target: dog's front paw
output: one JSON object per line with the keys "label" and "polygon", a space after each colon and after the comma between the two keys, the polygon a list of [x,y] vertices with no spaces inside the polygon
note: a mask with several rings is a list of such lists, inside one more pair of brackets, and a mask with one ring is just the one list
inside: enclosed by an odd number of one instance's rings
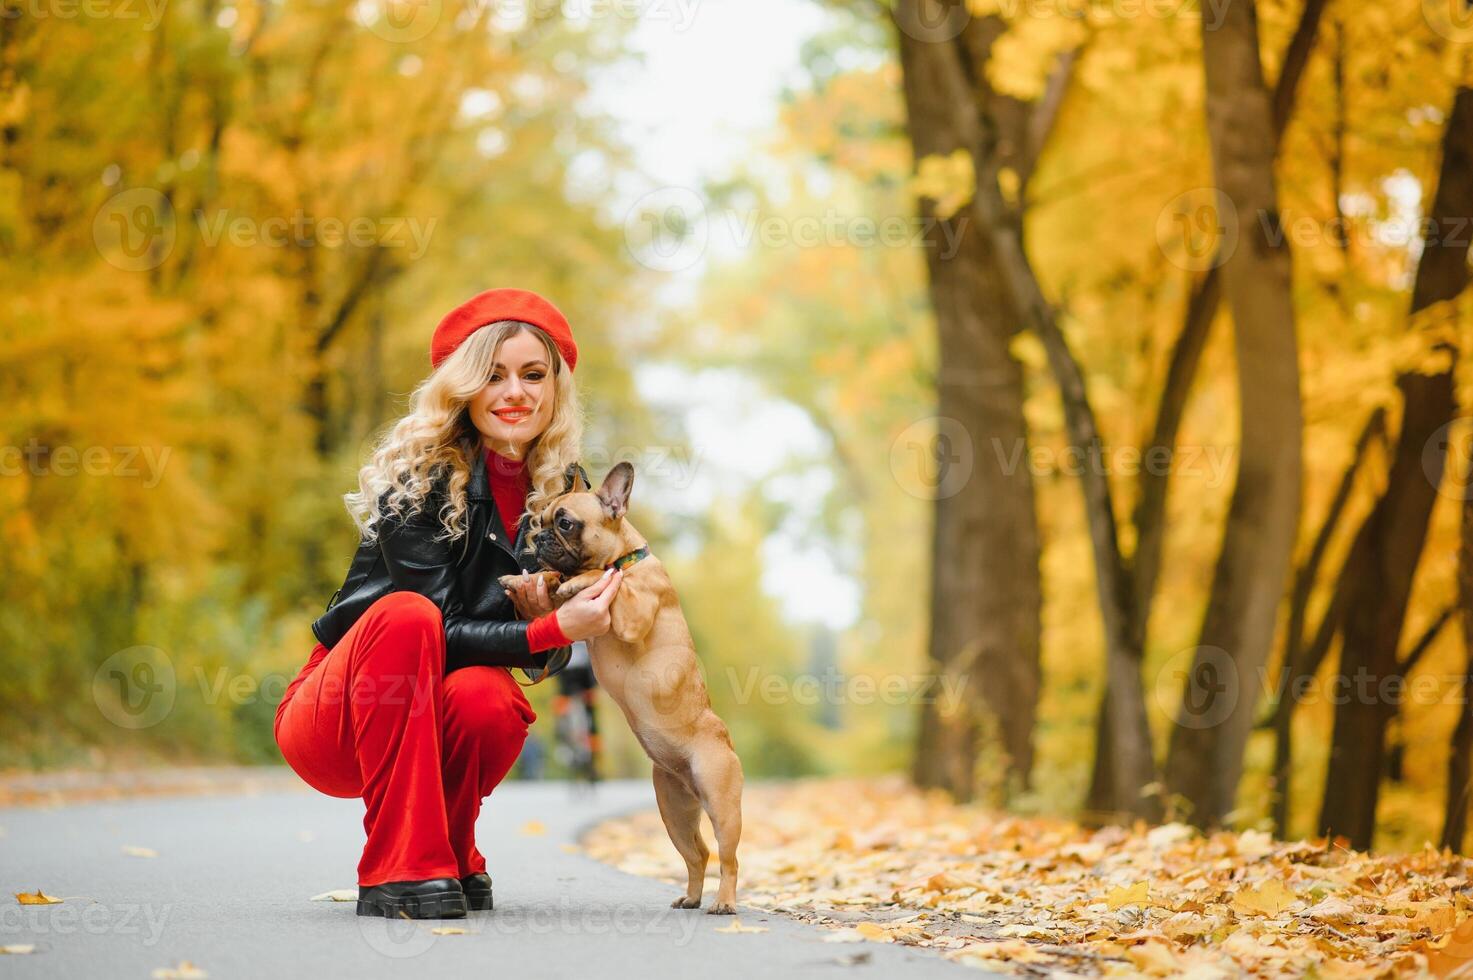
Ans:
{"label": "dog's front paw", "polygon": [[556,603],[560,604],[566,602],[579,592],[581,589],[573,586],[569,583],[564,583],[552,593],[552,600]]}
{"label": "dog's front paw", "polygon": [[692,909],[700,907],[700,898],[694,899],[682,896],[671,903],[671,908],[680,909]]}
{"label": "dog's front paw", "polygon": [[707,914],[720,915],[733,915],[737,912],[734,905],[730,903],[725,903],[715,902],[706,910]]}

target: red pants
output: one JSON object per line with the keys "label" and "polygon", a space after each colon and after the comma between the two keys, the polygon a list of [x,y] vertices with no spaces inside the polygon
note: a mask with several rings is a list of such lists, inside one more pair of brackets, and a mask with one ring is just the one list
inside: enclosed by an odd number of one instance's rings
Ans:
{"label": "red pants", "polygon": [[467,875],[485,871],[485,860],[475,845],[474,828],[482,801],[510,770],[536,717],[508,668],[475,666],[444,674],[445,649],[441,613],[432,601],[414,592],[391,592],[370,606],[330,652],[319,642],[304,668],[288,687],[276,713],[274,735],[286,762],[310,785],[331,797],[364,798],[367,841],[358,868],[358,885]]}

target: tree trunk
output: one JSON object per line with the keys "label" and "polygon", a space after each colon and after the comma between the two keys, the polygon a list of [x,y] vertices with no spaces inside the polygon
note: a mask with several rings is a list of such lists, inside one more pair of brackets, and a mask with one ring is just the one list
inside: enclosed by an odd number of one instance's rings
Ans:
{"label": "tree trunk", "polygon": [[[1409,370],[1396,380],[1404,409],[1386,487],[1357,534],[1355,545],[1369,557],[1364,571],[1351,579],[1343,629],[1340,667],[1336,680],[1349,695],[1337,707],[1332,735],[1328,777],[1318,822],[1321,833],[1346,836],[1355,848],[1371,847],[1381,778],[1385,765],[1385,729],[1398,710],[1397,698],[1389,693],[1402,676],[1397,656],[1413,582],[1442,475],[1444,453],[1426,452],[1455,411],[1453,370],[1457,351],[1446,341],[1434,346],[1447,353],[1446,369],[1431,375]],[[1435,199],[1429,214],[1439,235],[1426,243],[1418,268],[1411,306],[1412,315],[1458,295],[1468,285],[1468,241],[1461,231],[1467,215],[1473,214],[1473,89],[1460,89],[1456,95],[1443,142],[1443,156]]]}
{"label": "tree trunk", "polygon": [[[986,82],[985,64],[991,42],[1001,27],[994,18],[969,25],[955,41],[918,42],[902,31],[902,45],[911,66],[928,65],[928,81],[949,106],[953,122],[952,141],[932,152],[966,149],[973,160],[974,180],[970,218],[985,237],[1014,315],[1039,335],[1060,390],[1071,446],[1085,458],[1098,459],[1102,445],[1081,372],[1029,262],[1022,243],[1021,218],[1002,198],[996,172],[1007,161],[1008,146],[1023,142],[998,137],[1021,119],[1026,129],[1029,117],[1018,112],[1018,103],[999,98]],[[1112,806],[1116,811],[1152,818],[1159,814],[1157,799],[1142,796],[1143,788],[1156,781],[1150,734],[1140,679],[1140,654],[1129,646],[1130,596],[1120,554],[1108,479],[1100,466],[1081,467],[1081,482],[1094,556],[1099,606],[1104,627],[1111,708],[1109,715],[1114,753]],[[918,16],[921,23],[934,23],[943,6],[930,0],[907,0],[896,14],[902,24]]]}
{"label": "tree trunk", "polygon": [[1465,475],[1458,569],[1458,588],[1466,661],[1463,694],[1458,722],[1453,735],[1449,760],[1444,823],[1440,845],[1462,854],[1465,842],[1470,795],[1470,768],[1473,764],[1473,453],[1469,453],[1468,467]]}
{"label": "tree trunk", "polygon": [[[1190,295],[1182,327],[1173,347],[1150,438],[1145,442],[1141,458],[1172,458],[1179,428],[1223,290],[1217,257]],[[1132,517],[1137,543],[1128,566],[1131,580],[1131,644],[1144,652],[1147,644],[1149,619],[1165,545],[1165,516],[1171,469],[1170,465],[1141,468],[1138,495]],[[1274,91],[1273,108],[1274,136],[1276,148],[1292,115],[1304,72],[1313,51],[1327,0],[1306,0],[1294,33],[1285,52]],[[1106,710],[1109,702],[1108,690],[1099,710],[1095,759],[1085,809],[1098,811],[1107,807],[1113,781],[1112,754]]]}
{"label": "tree trunk", "polygon": [[1343,614],[1345,590],[1337,585],[1313,644],[1308,643],[1306,621],[1309,602],[1322,565],[1342,516],[1353,494],[1357,476],[1373,442],[1382,441],[1385,435],[1385,411],[1378,407],[1365,424],[1304,564],[1296,571],[1285,633],[1284,650],[1271,722],[1275,738],[1272,814],[1276,837],[1285,838],[1288,832],[1292,763],[1292,723],[1300,684],[1317,672]]}
{"label": "tree trunk", "polygon": [[1247,2],[1225,7],[1219,27],[1202,29],[1208,131],[1218,188],[1237,213],[1241,237],[1222,267],[1225,293],[1233,316],[1240,410],[1239,466],[1224,536],[1198,646],[1187,678],[1166,768],[1168,788],[1189,803],[1191,820],[1203,826],[1220,822],[1232,809],[1247,739],[1252,725],[1257,677],[1272,647],[1278,606],[1287,579],[1297,531],[1301,472],[1301,413],[1289,250],[1278,223],[1274,162],[1273,112],[1260,65],[1256,4]]}
{"label": "tree trunk", "polygon": [[[933,672],[964,680],[967,686],[960,714],[944,716],[944,699],[929,697],[923,705],[912,776],[921,787],[942,787],[963,801],[971,798],[982,709],[995,717],[1010,768],[1025,786],[1032,766],[1032,736],[1040,685],[1039,645],[1041,596],[1038,533],[1023,411],[1022,371],[1008,349],[1017,322],[984,231],[964,214],[952,220],[948,233],[961,235],[955,254],[945,258],[935,246],[926,248],[930,295],[939,331],[938,414],[941,427],[936,450],[936,493],[932,553],[931,624],[929,647]],[[916,160],[958,147],[953,108],[940,93],[932,51],[902,31],[898,33],[910,138]],[[920,213],[929,226],[935,216],[932,203],[923,199]]]}

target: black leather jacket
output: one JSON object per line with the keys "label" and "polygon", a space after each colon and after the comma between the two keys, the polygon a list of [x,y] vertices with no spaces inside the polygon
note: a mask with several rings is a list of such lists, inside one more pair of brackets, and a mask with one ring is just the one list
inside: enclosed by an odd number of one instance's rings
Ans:
{"label": "black leather jacket", "polygon": [[534,570],[535,558],[526,553],[527,515],[521,515],[516,542],[508,542],[489,486],[484,455],[477,452],[467,487],[467,534],[455,541],[433,540],[442,528],[437,514],[445,500],[443,481],[435,486],[419,510],[400,519],[383,517],[376,540],[361,541],[343,584],[330,601],[326,612],[311,625],[315,635],[328,649],[335,645],[373,602],[392,591],[412,591],[430,598],[441,609],[446,643],[445,673],[472,665],[520,667],[534,680],[561,669],[571,655],[571,646],[535,653],[529,652],[528,622],[518,620],[514,605],[497,580],[502,575]]}

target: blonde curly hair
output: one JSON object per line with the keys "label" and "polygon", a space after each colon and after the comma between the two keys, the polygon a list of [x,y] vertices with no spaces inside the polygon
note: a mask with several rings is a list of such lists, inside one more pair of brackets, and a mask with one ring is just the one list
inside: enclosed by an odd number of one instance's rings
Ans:
{"label": "blonde curly hair", "polygon": [[412,393],[409,413],[397,421],[383,436],[358,474],[358,490],[344,495],[345,505],[364,538],[372,540],[385,516],[400,519],[421,509],[434,491],[444,489],[446,498],[438,513],[443,529],[438,539],[456,540],[467,532],[467,489],[472,465],[481,453],[481,436],[469,417],[468,403],[490,379],[497,355],[505,339],[527,331],[545,347],[553,383],[553,415],[545,430],[527,446],[526,459],[531,486],[526,501],[526,511],[536,514],[554,497],[563,492],[566,471],[580,458],[583,417],[573,376],[549,335],[533,325],[514,320],[501,320],[480,328],[458,346]]}

